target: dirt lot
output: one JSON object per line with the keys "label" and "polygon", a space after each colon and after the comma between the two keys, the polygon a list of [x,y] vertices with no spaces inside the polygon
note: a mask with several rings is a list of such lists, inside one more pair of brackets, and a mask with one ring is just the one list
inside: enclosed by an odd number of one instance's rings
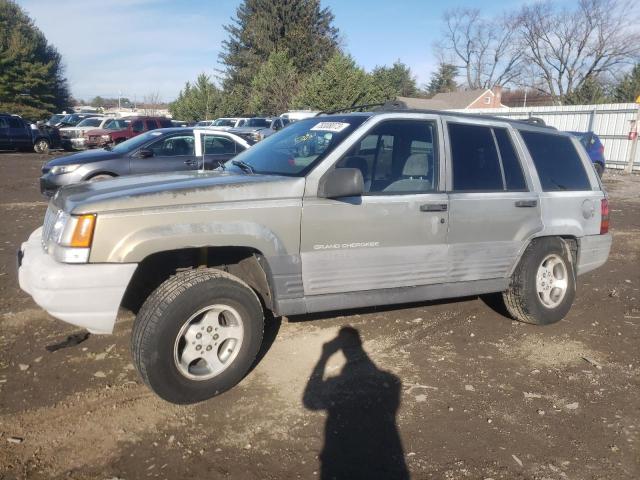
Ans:
{"label": "dirt lot", "polygon": [[[607,265],[580,278],[578,297],[567,319],[553,326],[535,327],[509,321],[476,298],[272,321],[267,332],[271,342],[260,362],[239,386],[217,398],[195,406],[177,407],[157,399],[141,382],[129,359],[129,333],[134,318],[123,311],[114,336],[92,336],[79,344],[50,353],[45,348],[81,331],[49,317],[17,288],[15,250],[41,222],[46,204],[37,191],[37,176],[44,156],[0,153],[0,479],[44,478],[87,479],[192,478],[287,479],[320,477],[322,461],[325,473],[350,465],[347,478],[398,478],[405,467],[414,479],[640,479],[640,179],[607,174],[606,183],[611,194],[614,249]],[[358,330],[364,344],[359,348],[354,334],[339,336],[340,352],[330,358],[324,372],[332,380],[307,384],[324,346],[347,324]]]}

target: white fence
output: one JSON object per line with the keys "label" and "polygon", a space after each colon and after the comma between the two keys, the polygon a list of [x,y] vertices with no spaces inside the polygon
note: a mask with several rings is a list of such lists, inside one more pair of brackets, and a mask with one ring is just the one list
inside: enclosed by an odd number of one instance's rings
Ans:
{"label": "white fence", "polygon": [[[474,113],[508,117],[515,119],[525,119],[531,117],[541,118],[548,125],[564,131],[594,131],[601,140],[605,148],[605,156],[607,167],[621,169],[625,167],[628,163],[632,142],[627,138],[633,121],[635,121],[638,105],[631,103],[624,104],[612,104],[590,105],[534,107],[523,107],[504,109],[472,109],[464,110],[465,113]],[[640,170],[640,148],[638,148],[634,162],[634,170]]]}

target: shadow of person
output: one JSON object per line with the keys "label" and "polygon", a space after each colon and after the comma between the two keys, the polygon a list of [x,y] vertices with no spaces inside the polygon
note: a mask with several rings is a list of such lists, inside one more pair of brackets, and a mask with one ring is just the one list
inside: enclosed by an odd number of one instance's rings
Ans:
{"label": "shadow of person", "polygon": [[[328,414],[325,427],[325,442],[320,456],[321,478],[326,480],[357,479],[409,479],[401,442],[395,419],[400,404],[401,382],[398,377],[377,367],[364,350],[358,330],[351,327],[343,327],[336,338],[324,344],[321,356],[314,368],[303,394],[304,407],[313,410],[326,410]],[[329,358],[342,349],[347,361],[338,376],[323,379]]]}

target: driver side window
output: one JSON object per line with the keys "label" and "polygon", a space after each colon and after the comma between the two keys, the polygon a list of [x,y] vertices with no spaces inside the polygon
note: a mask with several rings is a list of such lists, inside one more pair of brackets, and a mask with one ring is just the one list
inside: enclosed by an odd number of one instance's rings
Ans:
{"label": "driver side window", "polygon": [[396,194],[427,193],[435,191],[437,187],[437,134],[435,122],[423,120],[393,120],[379,123],[336,164],[336,168],[357,168],[362,172],[365,194],[380,194],[385,195]]}
{"label": "driver side window", "polygon": [[153,151],[154,155],[162,157],[167,156],[183,156],[194,155],[194,137],[191,135],[181,135],[179,136],[174,136],[162,139],[152,144],[147,148]]}

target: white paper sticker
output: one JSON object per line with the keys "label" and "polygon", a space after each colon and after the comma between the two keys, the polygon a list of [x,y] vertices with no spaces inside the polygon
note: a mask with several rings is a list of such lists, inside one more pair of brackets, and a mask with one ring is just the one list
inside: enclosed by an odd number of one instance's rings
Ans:
{"label": "white paper sticker", "polygon": [[323,131],[336,132],[340,132],[345,129],[351,125],[349,123],[339,122],[320,122],[310,129],[312,131]]}

